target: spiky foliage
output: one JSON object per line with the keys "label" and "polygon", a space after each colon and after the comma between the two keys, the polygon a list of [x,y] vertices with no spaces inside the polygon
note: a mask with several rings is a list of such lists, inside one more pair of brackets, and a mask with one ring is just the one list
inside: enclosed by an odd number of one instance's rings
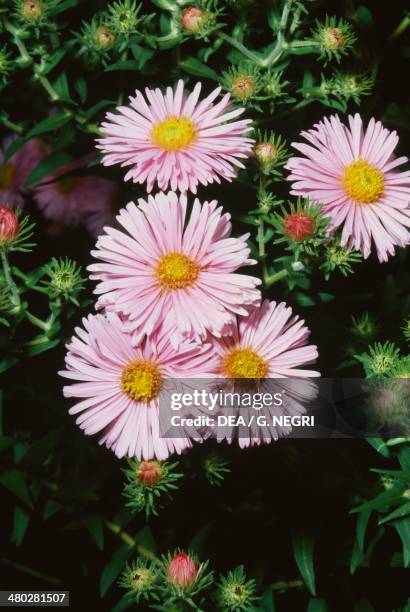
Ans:
{"label": "spiky foliage", "polygon": [[353,272],[353,265],[363,260],[360,252],[352,250],[350,252],[340,245],[340,241],[336,238],[326,247],[325,260],[320,267],[323,271],[327,281],[333,272],[337,270],[344,276],[347,276]]}
{"label": "spiky foliage", "polygon": [[123,470],[126,478],[126,483],[123,492],[124,496],[128,499],[127,506],[135,512],[145,512],[147,518],[151,515],[158,515],[159,510],[172,498],[172,493],[178,488],[176,483],[183,477],[183,474],[176,471],[179,463],[175,463],[152,461],[142,461],[128,460],[128,468]]}
{"label": "spiky foliage", "polygon": [[253,612],[256,608],[257,597],[256,596],[256,583],[254,579],[247,580],[242,564],[232,571],[228,572],[227,576],[221,576],[217,589],[216,599],[218,608],[226,612]]}
{"label": "spiky foliage", "polygon": [[229,462],[219,455],[214,453],[205,458],[204,463],[204,469],[207,480],[214,486],[220,486],[227,475],[230,473]]}
{"label": "spiky foliage", "polygon": [[139,557],[130,564],[127,563],[126,567],[122,574],[118,583],[120,587],[128,590],[127,598],[133,600],[136,604],[143,600],[147,600],[151,598],[155,598],[155,592],[158,587],[158,565],[157,561],[151,561]]}
{"label": "spiky foliage", "polygon": [[366,374],[366,377],[371,378],[384,377],[391,376],[398,364],[400,351],[393,342],[387,341],[385,343],[377,342],[370,346],[369,347],[367,352],[355,356],[358,361],[362,364]]}
{"label": "spiky foliage", "polygon": [[67,258],[54,258],[47,264],[43,267],[46,278],[42,280],[42,284],[46,292],[52,301],[61,297],[64,301],[71,302],[79,307],[78,296],[84,287],[85,280],[81,275],[81,267],[74,261]]}
{"label": "spiky foliage", "polygon": [[324,22],[316,20],[315,27],[312,31],[312,41],[318,45],[319,55],[319,59],[324,60],[325,64],[333,60],[340,62],[343,56],[349,54],[357,39],[350,24],[344,19],[333,16],[326,16]]}

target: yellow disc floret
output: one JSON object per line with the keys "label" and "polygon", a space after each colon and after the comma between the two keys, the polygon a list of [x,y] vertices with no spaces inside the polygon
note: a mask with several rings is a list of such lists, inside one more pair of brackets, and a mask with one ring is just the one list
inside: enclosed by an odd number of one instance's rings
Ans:
{"label": "yellow disc floret", "polygon": [[161,390],[162,378],[161,371],[157,364],[149,360],[142,359],[133,361],[128,364],[124,367],[121,379],[121,388],[130,398],[137,402],[142,402],[147,403],[156,398]]}
{"label": "yellow disc floret", "polygon": [[186,148],[195,140],[196,132],[194,124],[188,119],[183,116],[180,117],[172,116],[153,126],[151,133],[151,139],[154,144],[167,151],[177,151]]}
{"label": "yellow disc floret", "polygon": [[260,379],[266,377],[268,370],[268,365],[254,350],[247,348],[235,348],[221,357],[221,369],[223,374],[229,378],[237,378]]}
{"label": "yellow disc floret", "polygon": [[384,189],[384,175],[374,166],[361,159],[359,159],[346,166],[342,183],[347,195],[356,202],[362,204],[372,203],[378,200],[383,193]]}
{"label": "yellow disc floret", "polygon": [[196,281],[201,267],[193,260],[184,254],[176,252],[170,252],[161,257],[155,271],[157,280],[162,288],[167,291],[178,289],[185,289],[192,285]]}

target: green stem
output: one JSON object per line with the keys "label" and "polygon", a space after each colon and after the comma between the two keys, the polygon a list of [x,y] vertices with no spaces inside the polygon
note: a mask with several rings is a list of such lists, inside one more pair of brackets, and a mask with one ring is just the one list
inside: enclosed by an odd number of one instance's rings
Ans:
{"label": "green stem", "polygon": [[0,117],[0,122],[6,127],[20,134],[22,134],[24,130],[24,128],[23,128],[17,124],[11,121],[8,118],[4,117]]}
{"label": "green stem", "polygon": [[51,326],[50,321],[46,322],[40,319],[31,313],[27,310],[26,311],[26,316],[29,321],[34,325],[39,328],[43,331],[47,333],[50,331]]}
{"label": "green stem", "polygon": [[286,590],[290,588],[301,588],[305,587],[303,581],[299,579],[294,579],[296,580],[288,581],[289,582],[282,581],[278,581],[272,584],[271,586],[273,590]]}
{"label": "green stem", "polygon": [[393,32],[388,39],[389,41],[393,41],[399,37],[410,25],[410,15],[406,15],[397,27]]}
{"label": "green stem", "polygon": [[255,53],[246,48],[242,43],[229,36],[222,32],[218,32],[218,37],[222,40],[229,43],[230,45],[234,47],[249,59],[262,67],[264,61]]}
{"label": "green stem", "polygon": [[284,269],[270,276],[266,275],[265,277],[264,275],[264,282],[267,287],[269,287],[273,284],[286,277],[289,273],[288,269]]}
{"label": "green stem", "polygon": [[40,572],[32,568],[12,561],[6,558],[1,558],[0,563],[11,568],[24,573],[31,576],[35,577],[55,585],[61,585],[62,581],[59,579]]}
{"label": "green stem", "polygon": [[21,302],[19,293],[16,284],[13,280],[7,254],[6,249],[2,248],[1,251],[1,257],[3,272],[6,284],[11,292],[11,298],[12,302],[15,307],[15,313],[19,312],[21,307]]}
{"label": "green stem", "polygon": [[154,554],[149,550],[145,547],[137,544],[136,540],[126,531],[122,530],[120,526],[108,520],[104,521],[106,527],[115,534],[119,536],[128,546],[132,547],[136,547],[139,553],[145,557],[150,560],[155,560],[156,558]]}

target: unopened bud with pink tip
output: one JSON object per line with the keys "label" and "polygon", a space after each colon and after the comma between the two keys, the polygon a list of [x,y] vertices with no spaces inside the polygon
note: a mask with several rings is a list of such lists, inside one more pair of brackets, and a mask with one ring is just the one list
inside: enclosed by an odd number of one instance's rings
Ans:
{"label": "unopened bud with pink tip", "polygon": [[185,551],[181,551],[172,557],[167,568],[167,572],[170,582],[179,587],[183,588],[191,586],[196,581],[198,574],[198,568],[193,558],[188,555]]}
{"label": "unopened bud with pink tip", "polygon": [[18,234],[19,230],[19,223],[18,218],[16,212],[4,205],[0,203],[0,245],[7,245],[11,244]]}

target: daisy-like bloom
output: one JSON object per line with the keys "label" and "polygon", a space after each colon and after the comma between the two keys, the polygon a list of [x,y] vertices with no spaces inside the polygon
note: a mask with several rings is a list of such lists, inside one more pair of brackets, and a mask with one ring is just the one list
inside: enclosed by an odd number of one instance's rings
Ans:
{"label": "daisy-like bloom", "polygon": [[96,306],[127,315],[136,342],[145,334],[151,334],[167,316],[173,321],[176,329],[173,340],[176,345],[184,336],[201,339],[209,332],[215,335],[226,333],[236,314],[247,316],[248,309],[260,301],[260,293],[256,286],[262,282],[258,278],[234,273],[239,267],[257,263],[249,257],[250,250],[246,244],[247,234],[237,238],[230,237],[231,230],[230,215],[224,214],[216,201],[201,203],[196,199],[189,219],[187,219],[187,198],[172,192],[149,197],[147,202],[140,198],[138,207],[132,202],[120,211],[117,219],[128,234],[108,227],[97,242],[97,249],[91,254],[103,262],[88,267],[92,273],[91,279],[99,281],[95,292],[101,295]]}
{"label": "daisy-like bloom", "polygon": [[134,183],[147,183],[147,192],[151,191],[156,181],[160,190],[170,189],[196,193],[198,183],[206,185],[215,181],[220,182],[220,176],[230,181],[236,176],[235,167],[244,167],[239,159],[251,156],[253,140],[243,135],[250,131],[251,120],[231,121],[243,113],[243,108],[226,112],[230,107],[230,94],[225,95],[219,102],[213,104],[221,91],[220,86],[200,102],[201,83],[197,83],[190,95],[184,95],[184,83],[180,79],[174,92],[169,86],[164,94],[159,90],[145,89],[146,99],[138,89],[135,97],[130,97],[130,105],[117,108],[118,114],[108,113],[101,130],[106,136],[99,140],[98,148],[104,152],[103,164],[108,165],[119,164],[130,167],[124,180],[132,179]]}
{"label": "daisy-like bloom", "polygon": [[103,226],[112,223],[114,217],[113,210],[118,190],[115,182],[96,176],[85,176],[72,174],[87,165],[89,158],[85,158],[68,164],[54,173],[34,189],[34,199],[46,218],[55,223],[70,226],[84,225],[94,237],[102,232]]}
{"label": "daisy-like bloom", "polygon": [[360,115],[349,116],[349,126],[344,125],[338,116],[326,118],[312,129],[302,134],[309,144],[294,142],[292,146],[305,157],[291,157],[286,166],[292,173],[287,177],[292,183],[292,194],[309,197],[310,201],[322,204],[324,214],[330,218],[328,230],[331,234],[342,224],[341,246],[360,250],[365,258],[369,256],[373,239],[380,262],[386,261],[395,251],[395,245],[406,246],[410,240],[410,234],[406,228],[410,226],[409,204],[410,200],[410,171],[398,172],[397,167],[407,162],[407,157],[394,158],[393,152],[398,142],[397,132],[390,132],[372,118],[365,130]]}
{"label": "daisy-like bloom", "polygon": [[5,158],[5,153],[15,140],[17,136],[7,136],[2,142],[0,148],[0,201],[4,203],[11,208],[22,208],[24,204],[24,195],[29,191],[25,186],[26,181],[31,173],[41,160],[47,156],[50,148],[38,139],[31,139],[24,145],[12,156],[7,161]]}
{"label": "daisy-like bloom", "polygon": [[[285,398],[281,406],[271,405],[263,405],[258,413],[265,417],[267,424],[272,424],[272,416],[289,415],[293,416],[305,413],[305,406],[316,394],[316,386],[308,378],[320,376],[319,372],[301,367],[313,363],[318,357],[317,346],[306,344],[310,333],[303,320],[293,315],[292,309],[284,303],[265,300],[260,307],[254,309],[247,318],[239,318],[231,336],[210,339],[213,349],[213,356],[208,372],[215,377],[233,379],[226,383],[226,390],[256,394],[261,402],[260,394],[269,393],[273,396],[282,393]],[[217,428],[214,433],[219,441],[225,439],[229,442],[237,435],[241,447],[270,442],[288,434],[292,428],[284,427],[260,426],[255,422],[254,426]],[[247,405],[235,405],[231,406],[220,406],[221,414],[228,416],[244,416],[248,424],[250,415],[255,414],[255,410]],[[271,379],[288,379],[279,381]],[[242,384],[239,379],[245,379]]]}
{"label": "daisy-like bloom", "polygon": [[183,343],[176,352],[170,342],[170,329],[164,326],[138,345],[133,346],[131,337],[124,328],[124,324],[115,313],[106,315],[91,315],[83,320],[84,328],[76,328],[76,334],[67,347],[66,370],[59,373],[64,377],[73,380],[74,384],[64,387],[64,396],[81,399],[68,411],[73,415],[77,415],[77,423],[87,436],[101,432],[100,443],[113,450],[118,457],[128,456],[146,460],[167,458],[173,452],[180,453],[192,443],[181,431],[177,438],[161,437],[159,426],[159,395],[162,390],[169,392],[167,380],[180,377],[188,378],[199,376],[209,355],[210,344]]}

